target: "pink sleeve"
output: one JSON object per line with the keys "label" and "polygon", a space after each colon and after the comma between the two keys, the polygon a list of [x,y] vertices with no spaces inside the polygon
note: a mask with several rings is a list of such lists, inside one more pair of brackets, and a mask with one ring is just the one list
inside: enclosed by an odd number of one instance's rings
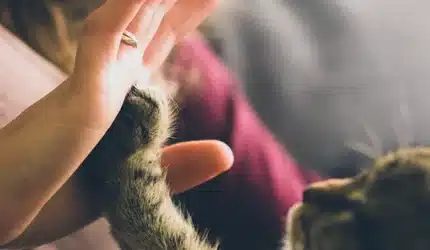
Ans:
{"label": "pink sleeve", "polygon": [[180,114],[179,130],[177,136],[182,140],[209,139],[218,139],[227,143],[233,150],[235,157],[235,162],[230,171],[201,186],[184,194],[179,197],[180,201],[185,205],[196,223],[204,230],[209,228],[211,236],[221,239],[223,249],[275,249],[284,232],[284,221],[287,211],[293,204],[301,199],[301,193],[308,182],[305,176],[288,153],[278,143],[256,115],[241,92],[239,87],[232,75],[220,62],[203,41],[196,40],[185,41],[179,52],[179,59],[181,64],[185,65],[191,63],[199,68],[203,76],[203,86],[192,97],[187,99]]}

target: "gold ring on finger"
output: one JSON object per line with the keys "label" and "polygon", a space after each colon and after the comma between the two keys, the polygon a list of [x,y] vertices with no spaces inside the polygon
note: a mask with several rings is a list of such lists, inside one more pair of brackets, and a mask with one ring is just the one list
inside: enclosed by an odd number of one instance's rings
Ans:
{"label": "gold ring on finger", "polygon": [[126,31],[124,31],[121,38],[121,42],[125,44],[133,47],[134,48],[138,48],[138,41],[136,37],[130,32]]}

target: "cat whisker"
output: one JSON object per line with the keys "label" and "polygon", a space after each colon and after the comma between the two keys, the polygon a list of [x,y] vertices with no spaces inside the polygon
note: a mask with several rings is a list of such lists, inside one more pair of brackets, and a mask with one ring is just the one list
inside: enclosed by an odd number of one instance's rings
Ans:
{"label": "cat whisker", "polygon": [[403,129],[399,128],[401,126],[397,126],[397,124],[394,119],[393,122],[392,121],[391,126],[394,132],[395,136],[395,143],[397,143],[397,147],[399,148],[403,148],[407,147],[408,143],[407,139],[405,138],[404,134],[401,133]]}
{"label": "cat whisker", "polygon": [[410,120],[410,116],[409,103],[406,99],[406,98],[403,93],[402,96],[401,102],[399,106],[399,111],[401,120],[403,125],[403,129],[400,129],[399,133],[396,133],[398,140],[399,147],[408,147],[414,141],[414,137]]}
{"label": "cat whisker", "polygon": [[365,133],[367,137],[370,141],[371,145],[370,146],[368,145],[372,150],[373,151],[371,154],[374,158],[383,154],[384,152],[381,140],[380,139],[375,132],[375,131],[365,124],[363,120],[362,119],[362,124],[364,128]]}
{"label": "cat whisker", "polygon": [[375,151],[372,146],[369,145],[364,143],[348,143],[347,146],[348,148],[366,156],[373,160],[374,158],[375,160],[378,156],[378,154],[375,154]]}

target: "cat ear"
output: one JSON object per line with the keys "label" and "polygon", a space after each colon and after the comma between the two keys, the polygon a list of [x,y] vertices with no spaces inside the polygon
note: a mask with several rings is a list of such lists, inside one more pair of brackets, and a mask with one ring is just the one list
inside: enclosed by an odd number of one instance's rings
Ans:
{"label": "cat ear", "polygon": [[347,178],[343,179],[331,179],[324,181],[314,183],[309,186],[303,193],[303,202],[310,204],[320,205],[325,206],[331,206],[335,204],[338,206],[346,206],[348,207],[363,204],[365,201],[365,195],[361,186],[355,186],[355,179],[351,178]]}

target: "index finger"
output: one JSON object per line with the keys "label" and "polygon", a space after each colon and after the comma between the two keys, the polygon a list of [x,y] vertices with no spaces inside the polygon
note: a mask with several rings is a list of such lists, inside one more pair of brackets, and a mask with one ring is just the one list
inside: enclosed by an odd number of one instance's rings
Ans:
{"label": "index finger", "polygon": [[203,140],[201,141],[194,141],[175,144],[164,148],[162,156],[161,166],[167,168],[167,181],[173,194],[177,194],[185,191],[203,183],[228,170],[233,165],[233,154],[230,148],[225,144],[219,141],[213,140]]}

